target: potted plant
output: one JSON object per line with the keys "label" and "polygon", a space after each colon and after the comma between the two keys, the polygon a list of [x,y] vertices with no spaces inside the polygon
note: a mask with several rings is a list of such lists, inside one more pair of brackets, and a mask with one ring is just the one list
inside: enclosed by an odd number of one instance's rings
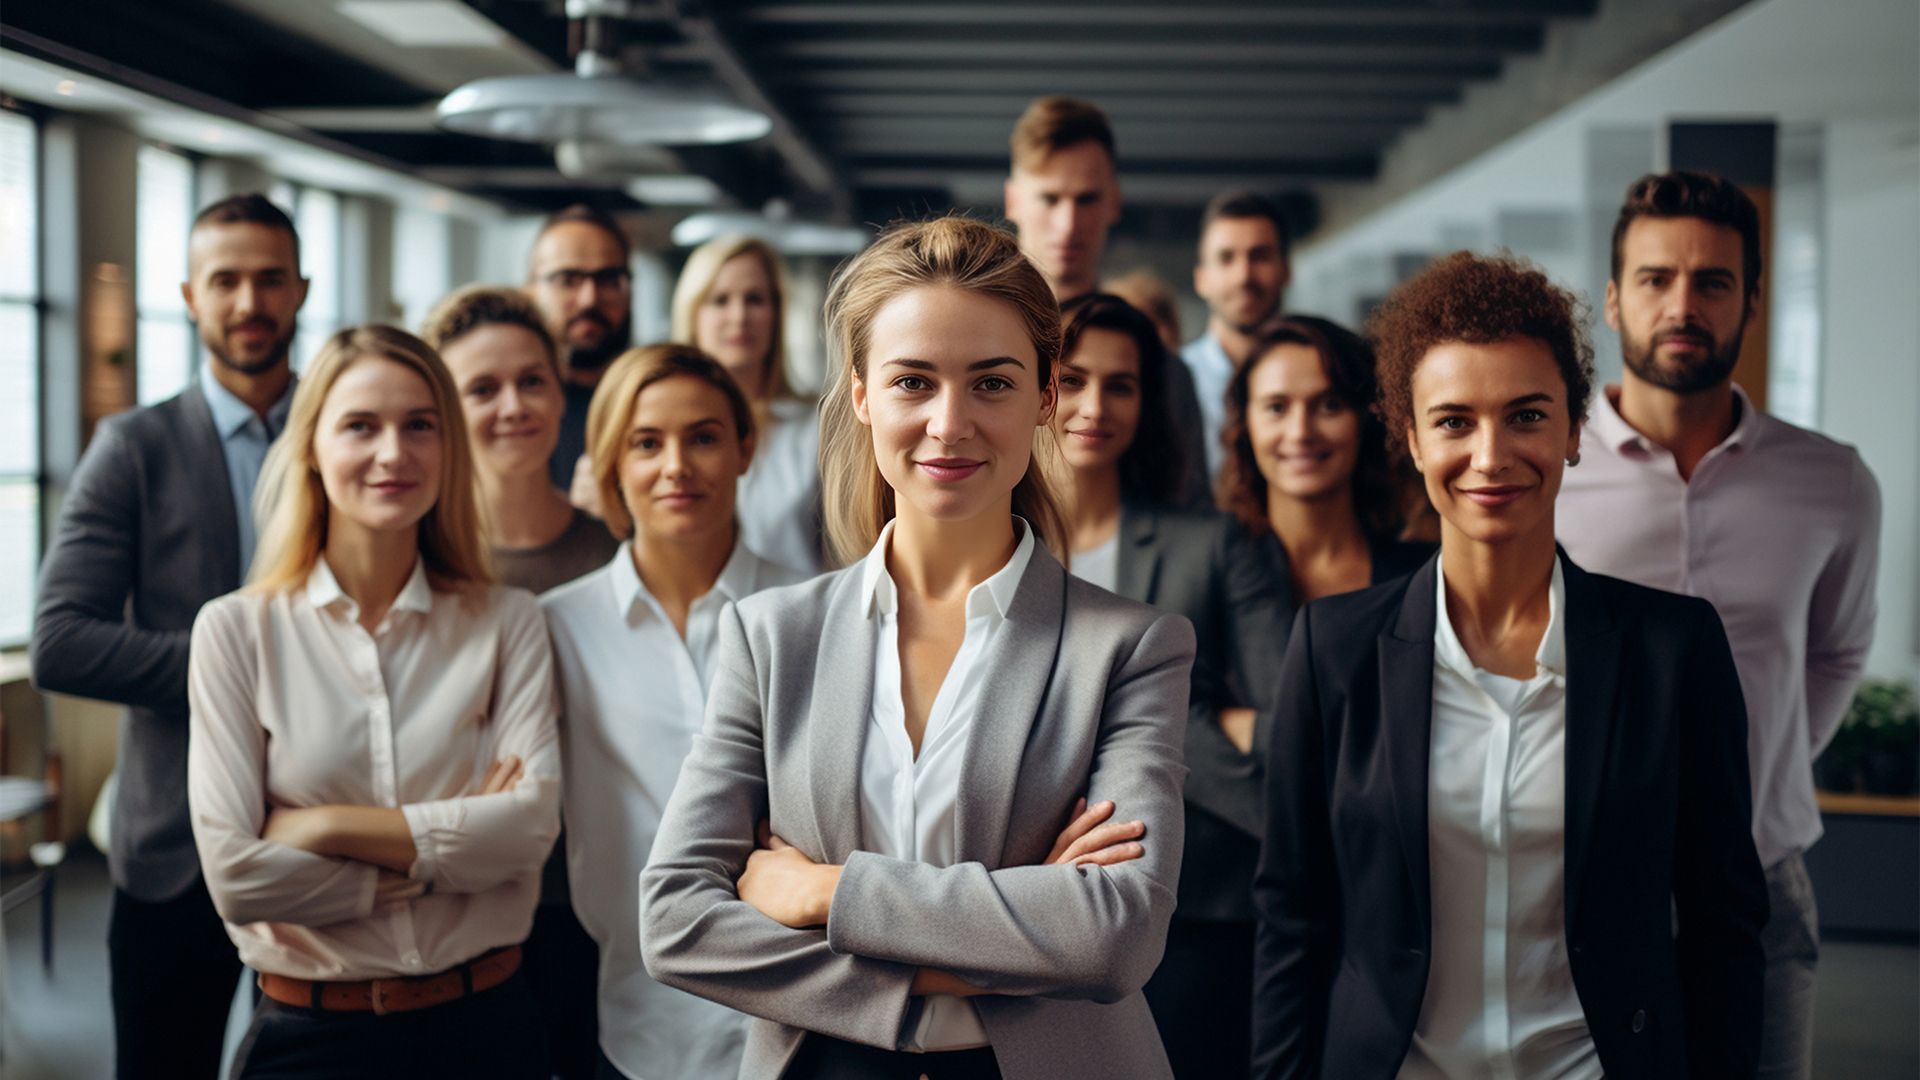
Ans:
{"label": "potted plant", "polygon": [[1898,796],[1920,794],[1920,705],[1911,686],[1894,680],[1868,679],[1861,684],[1836,735],[1816,765],[1816,778],[1821,787],[1829,791],[1848,792],[1863,790],[1872,794]]}

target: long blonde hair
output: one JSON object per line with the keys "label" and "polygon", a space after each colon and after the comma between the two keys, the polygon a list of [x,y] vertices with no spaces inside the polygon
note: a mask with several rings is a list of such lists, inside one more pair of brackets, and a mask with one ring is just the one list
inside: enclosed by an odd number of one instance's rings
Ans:
{"label": "long blonde hair", "polygon": [[[852,401],[852,383],[866,379],[871,327],[882,307],[901,295],[917,288],[943,287],[963,290],[1009,304],[1020,319],[1038,356],[1038,379],[1043,388],[1052,384],[1061,346],[1060,312],[1050,287],[1008,233],[976,221],[953,216],[893,227],[837,273],[825,306],[826,336],[831,355],[831,372],[820,410],[820,462],[825,524],[830,544],[844,564],[864,557],[895,512],[895,495],[878,468],[870,430],[859,421]],[[1063,561],[1068,557],[1065,519],[1043,463],[1058,452],[1050,427],[1038,426],[1033,436],[1034,461],[1013,489],[1013,511],[1031,523],[1043,543]]]}
{"label": "long blonde hair", "polygon": [[440,355],[419,338],[393,327],[374,324],[343,329],[330,336],[301,377],[284,431],[266,457],[256,490],[255,519],[263,523],[247,590],[261,592],[294,590],[304,584],[325,550],[330,508],[312,451],[324,401],[342,374],[357,361],[370,356],[393,361],[419,374],[428,386],[439,414],[443,450],[438,499],[419,524],[419,551],[430,582],[437,591],[460,591],[492,582],[474,485],[472,460],[455,384]]}
{"label": "long blonde hair", "polygon": [[702,347],[695,334],[697,311],[711,293],[716,278],[724,264],[740,255],[751,254],[759,260],[767,275],[772,295],[772,339],[764,373],[766,392],[770,400],[797,398],[786,373],[785,338],[785,300],[787,288],[782,260],[776,250],[765,240],[744,234],[717,237],[701,245],[691,253],[676,283],[671,302],[670,338],[674,343]]}

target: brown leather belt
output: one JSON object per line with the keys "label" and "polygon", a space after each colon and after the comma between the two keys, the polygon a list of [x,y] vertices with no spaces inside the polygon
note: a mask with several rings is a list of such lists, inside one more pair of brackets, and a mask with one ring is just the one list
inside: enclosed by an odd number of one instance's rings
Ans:
{"label": "brown leather belt", "polygon": [[471,961],[434,975],[353,981],[313,981],[266,973],[259,975],[258,983],[265,996],[284,1004],[333,1011],[371,1011],[377,1015],[427,1008],[495,987],[507,980],[519,967],[523,956],[519,945],[493,950]]}

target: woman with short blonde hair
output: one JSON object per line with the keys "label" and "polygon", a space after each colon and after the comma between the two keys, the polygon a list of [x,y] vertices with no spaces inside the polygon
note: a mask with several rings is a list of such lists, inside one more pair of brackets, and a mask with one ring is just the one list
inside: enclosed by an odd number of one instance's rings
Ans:
{"label": "woman with short blonde hair", "polygon": [[799,570],[816,572],[828,566],[820,525],[818,459],[819,427],[814,403],[792,391],[785,363],[786,280],[779,254],[767,241],[744,234],[712,239],[691,253],[676,285],[672,301],[671,340],[700,349],[724,366],[751,405],[759,435],[754,457],[739,486],[738,511],[746,543],[756,554]]}
{"label": "woman with short blonde hair", "polygon": [[559,779],[551,650],[538,607],[527,592],[491,584],[473,492],[471,462],[451,376],[431,346],[390,326],[342,329],[323,345],[296,392],[287,428],[262,471],[260,517],[267,522],[250,587],[207,604],[196,621],[190,650],[188,792],[196,845],[213,902],[264,994],[236,1066],[236,1077],[379,1075],[545,1077],[547,1054],[538,1016],[518,967],[539,892],[538,870],[558,832]]}

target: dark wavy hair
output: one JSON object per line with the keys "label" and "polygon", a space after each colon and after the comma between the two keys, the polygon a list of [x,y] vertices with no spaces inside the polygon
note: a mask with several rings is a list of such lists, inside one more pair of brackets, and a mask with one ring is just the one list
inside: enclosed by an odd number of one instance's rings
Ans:
{"label": "dark wavy hair", "polygon": [[1750,301],[1758,292],[1762,270],[1762,238],[1759,212],[1752,199],[1735,184],[1720,177],[1702,172],[1676,171],[1667,174],[1645,174],[1631,185],[1616,220],[1611,237],[1611,279],[1618,284],[1622,278],[1624,240],[1631,223],[1641,218],[1697,218],[1716,225],[1732,228],[1741,236],[1743,252],[1742,275],[1745,295]]}
{"label": "dark wavy hair", "polygon": [[1186,456],[1177,432],[1168,387],[1166,350],[1151,318],[1116,295],[1093,292],[1076,298],[1063,305],[1062,365],[1068,364],[1083,334],[1089,329],[1103,329],[1121,333],[1133,341],[1138,359],[1138,377],[1142,407],[1134,438],[1117,463],[1123,485],[1159,503],[1178,504],[1184,496]]}
{"label": "dark wavy hair", "polygon": [[1593,353],[1579,302],[1572,293],[1553,284],[1539,268],[1513,255],[1482,257],[1463,250],[1439,260],[1392,292],[1369,319],[1369,331],[1377,344],[1380,393],[1377,410],[1389,433],[1389,445],[1396,454],[1407,454],[1406,435],[1413,425],[1411,380],[1418,365],[1433,348],[1449,343],[1488,344],[1522,337],[1537,341],[1549,348],[1566,385],[1569,423],[1578,423],[1585,415],[1594,380]]}
{"label": "dark wavy hair", "polygon": [[1334,393],[1361,417],[1357,463],[1350,479],[1354,510],[1366,532],[1376,536],[1395,536],[1404,524],[1401,490],[1387,447],[1386,429],[1374,411],[1379,394],[1374,350],[1364,338],[1327,319],[1305,315],[1291,315],[1270,323],[1226,386],[1226,418],[1220,438],[1227,451],[1219,480],[1219,503],[1257,535],[1269,531],[1269,487],[1257,464],[1247,420],[1251,375],[1275,348],[1288,344],[1304,345],[1317,353]]}

